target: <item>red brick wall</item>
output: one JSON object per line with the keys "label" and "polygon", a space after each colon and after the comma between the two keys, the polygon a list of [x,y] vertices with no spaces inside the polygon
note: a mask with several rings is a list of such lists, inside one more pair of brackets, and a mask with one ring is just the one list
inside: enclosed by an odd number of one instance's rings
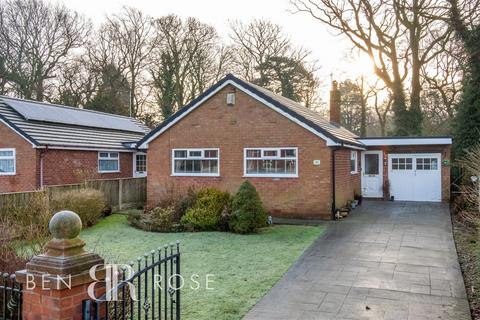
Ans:
{"label": "red brick wall", "polygon": [[0,193],[24,191],[30,191],[36,189],[37,185],[37,178],[36,174],[37,170],[36,151],[29,142],[28,142],[22,137],[3,123],[0,121],[0,148],[14,148],[16,151],[16,175],[0,175]]}
{"label": "red brick wall", "polygon": [[[442,188],[442,200],[447,203],[450,199],[450,170],[451,162],[450,164],[451,149],[451,145],[430,145],[426,146],[419,145],[415,146],[387,146],[369,147],[368,150],[383,150],[383,174],[384,184],[388,179],[388,154],[393,153],[441,153],[442,170],[441,174]],[[443,165],[444,160],[449,160],[449,165]]]}
{"label": "red brick wall", "polygon": [[43,163],[43,185],[55,185],[81,183],[87,179],[108,179],[132,177],[133,166],[132,159],[132,153],[120,152],[120,172],[116,173],[98,173],[98,151],[92,151],[62,150],[50,149],[42,153]]}
{"label": "red brick wall", "polygon": [[341,149],[335,151],[335,171],[336,175],[335,184],[335,200],[336,208],[340,208],[346,205],[347,201],[355,199],[354,198],[355,193],[359,194],[361,190],[360,157],[361,153],[357,150],[357,173],[352,174],[350,161],[351,157],[351,149]]}
{"label": "red brick wall", "polygon": [[[225,105],[226,95],[233,88],[225,88],[149,144],[148,157],[148,185],[147,189],[149,206],[157,205],[165,195],[165,189],[172,187],[178,190],[184,190],[191,185],[213,186],[234,193],[246,178],[243,178],[243,147],[298,147],[298,168],[299,178],[248,178],[256,187],[268,211],[275,216],[330,219],[331,215],[331,151],[322,139],[265,106],[239,90],[236,91],[236,104],[232,107]],[[220,177],[171,177],[171,152],[172,148],[220,148]],[[320,166],[313,165],[313,160],[321,160]]]}

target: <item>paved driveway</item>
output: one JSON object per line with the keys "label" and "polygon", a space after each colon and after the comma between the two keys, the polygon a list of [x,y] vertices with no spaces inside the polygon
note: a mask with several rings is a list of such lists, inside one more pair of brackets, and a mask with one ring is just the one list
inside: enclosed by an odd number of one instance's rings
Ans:
{"label": "paved driveway", "polygon": [[270,291],[243,319],[389,319],[396,320],[409,319],[447,319],[462,320],[470,319],[469,309],[452,234],[448,205],[436,203],[392,202],[370,201],[358,208],[345,220],[329,223],[326,233],[317,240]]}

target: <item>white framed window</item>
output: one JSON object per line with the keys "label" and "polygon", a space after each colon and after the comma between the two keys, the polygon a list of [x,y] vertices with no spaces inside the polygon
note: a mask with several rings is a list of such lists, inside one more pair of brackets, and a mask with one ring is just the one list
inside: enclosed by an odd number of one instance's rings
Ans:
{"label": "white framed window", "polygon": [[355,174],[358,173],[358,168],[357,151],[351,151],[350,165],[351,169],[351,174]]}
{"label": "white framed window", "polygon": [[103,152],[103,151],[98,153],[98,172],[101,173],[109,173],[120,172],[119,152]]}
{"label": "white framed window", "polygon": [[437,158],[416,158],[416,170],[437,170],[438,168],[438,162]]}
{"label": "white framed window", "polygon": [[172,175],[177,176],[219,176],[219,148],[208,148],[196,149],[184,148],[182,149],[172,149]]}
{"label": "white framed window", "polygon": [[147,154],[145,153],[138,152],[133,155],[134,159],[134,177],[145,177],[147,174]]}
{"label": "white framed window", "polygon": [[0,175],[15,175],[16,173],[16,152],[14,148],[1,148],[0,151]]}
{"label": "white framed window", "polygon": [[298,177],[298,148],[294,147],[283,147],[279,148],[244,148],[244,176],[249,177]]}
{"label": "white framed window", "polygon": [[412,170],[412,158],[408,157],[395,157],[391,159],[392,163],[392,170]]}

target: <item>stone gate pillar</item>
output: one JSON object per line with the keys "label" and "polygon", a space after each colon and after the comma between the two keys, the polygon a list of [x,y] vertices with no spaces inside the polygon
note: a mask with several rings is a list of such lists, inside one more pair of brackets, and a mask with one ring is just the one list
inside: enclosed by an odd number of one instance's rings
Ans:
{"label": "stone gate pillar", "polygon": [[[49,230],[53,237],[45,247],[45,253],[33,257],[26,265],[26,269],[16,272],[17,281],[23,284],[24,291],[23,296],[23,320],[41,320],[82,319],[82,300],[89,299],[87,288],[92,283],[106,278],[103,266],[104,260],[96,254],[84,251],[85,243],[78,237],[82,227],[81,220],[77,214],[71,211],[62,211],[55,214],[50,221]],[[97,298],[104,292],[104,283],[96,283],[95,290]],[[97,268],[94,274],[96,279],[92,279],[89,270],[97,264],[103,267]]]}

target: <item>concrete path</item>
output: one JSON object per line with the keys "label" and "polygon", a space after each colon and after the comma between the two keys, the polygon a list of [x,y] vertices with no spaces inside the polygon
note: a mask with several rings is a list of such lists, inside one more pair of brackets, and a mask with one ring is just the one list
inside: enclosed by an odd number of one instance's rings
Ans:
{"label": "concrete path", "polygon": [[329,223],[327,231],[316,241],[271,290],[243,319],[249,319],[293,319],[389,319],[394,320],[441,319],[470,320],[470,313],[452,234],[448,205],[436,203],[395,202],[369,201],[353,211],[347,219]]}

